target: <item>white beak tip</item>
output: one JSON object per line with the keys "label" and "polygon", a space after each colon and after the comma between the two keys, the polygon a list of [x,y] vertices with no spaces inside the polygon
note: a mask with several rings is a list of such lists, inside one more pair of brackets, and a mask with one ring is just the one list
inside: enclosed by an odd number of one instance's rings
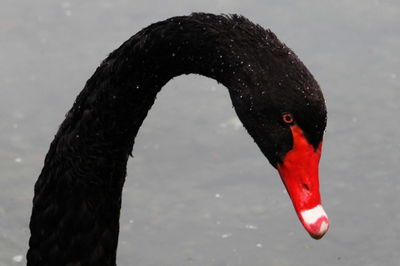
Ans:
{"label": "white beak tip", "polygon": [[300,214],[300,218],[302,223],[305,228],[314,239],[319,239],[323,237],[328,230],[329,228],[329,220],[324,210],[321,205],[317,205],[316,207],[303,211]]}

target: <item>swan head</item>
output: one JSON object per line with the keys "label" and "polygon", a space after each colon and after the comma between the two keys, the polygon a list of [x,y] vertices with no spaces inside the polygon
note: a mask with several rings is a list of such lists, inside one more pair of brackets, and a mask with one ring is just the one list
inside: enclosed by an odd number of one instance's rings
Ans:
{"label": "swan head", "polygon": [[292,201],[295,210],[303,226],[313,238],[319,239],[326,233],[329,227],[329,220],[321,204],[318,168],[322,149],[323,135],[326,127],[327,113],[324,99],[320,87],[312,75],[294,53],[277,39],[273,33],[267,31],[269,43],[275,49],[262,49],[257,53],[258,57],[257,69],[241,79],[247,81],[245,85],[238,84],[246,89],[239,90],[240,94],[231,93],[231,97],[236,107],[236,111],[244,126],[272,165],[277,169]]}

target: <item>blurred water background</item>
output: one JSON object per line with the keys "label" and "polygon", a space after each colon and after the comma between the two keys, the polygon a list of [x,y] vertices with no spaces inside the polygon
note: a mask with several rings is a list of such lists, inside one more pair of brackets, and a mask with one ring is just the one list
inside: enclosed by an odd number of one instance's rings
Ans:
{"label": "blurred water background", "polygon": [[44,157],[61,121],[84,84],[107,54],[139,30],[149,24],[172,16],[189,14],[194,11],[218,13],[240,13],[264,27],[270,28],[304,61],[323,88],[329,112],[320,171],[321,191],[325,208],[330,218],[332,228],[321,241],[312,240],[301,226],[276,171],[271,167],[236,118],[226,89],[213,80],[194,75],[176,77],[164,87],[137,137],[133,158],[128,165],[128,175],[124,191],[117,265],[280,265],[400,265],[400,121],[399,117],[400,87],[400,2],[395,0],[278,1],[264,0],[145,1],[111,0],[89,1],[24,1],[1,0],[0,18],[0,265],[24,265],[29,235],[28,225],[31,211],[34,183],[42,168]]}

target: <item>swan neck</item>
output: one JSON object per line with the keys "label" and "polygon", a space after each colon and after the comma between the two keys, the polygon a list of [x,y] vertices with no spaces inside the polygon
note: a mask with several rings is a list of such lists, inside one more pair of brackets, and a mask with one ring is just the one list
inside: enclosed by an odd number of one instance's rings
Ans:
{"label": "swan neck", "polygon": [[229,45],[230,37],[223,37],[208,24],[191,19],[179,18],[153,24],[132,37],[110,55],[99,67],[88,81],[61,125],[46,157],[44,167],[36,183],[32,214],[30,223],[31,235],[27,257],[28,265],[49,265],[55,261],[60,265],[115,265],[116,252],[118,239],[122,189],[126,174],[126,164],[133,147],[134,140],[141,125],[161,88],[172,78],[183,74],[196,73],[215,79],[229,88],[241,78],[236,69],[240,66],[240,58]]}

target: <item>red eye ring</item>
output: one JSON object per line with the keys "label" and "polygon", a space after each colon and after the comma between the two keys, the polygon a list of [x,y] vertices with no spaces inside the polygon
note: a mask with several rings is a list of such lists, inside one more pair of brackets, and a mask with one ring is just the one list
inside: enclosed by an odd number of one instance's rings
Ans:
{"label": "red eye ring", "polygon": [[294,118],[292,114],[290,113],[283,113],[282,116],[283,121],[288,124],[293,124],[294,122]]}

